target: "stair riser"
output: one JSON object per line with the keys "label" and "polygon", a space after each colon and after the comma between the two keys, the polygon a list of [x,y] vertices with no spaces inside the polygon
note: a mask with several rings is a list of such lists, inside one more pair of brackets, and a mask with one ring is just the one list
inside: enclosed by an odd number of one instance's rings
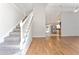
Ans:
{"label": "stair riser", "polygon": [[17,25],[19,26],[15,26],[18,27],[20,28],[20,25]]}
{"label": "stair riser", "polygon": [[16,27],[15,29],[20,29],[20,27]]}
{"label": "stair riser", "polygon": [[7,42],[11,42],[14,41],[12,42],[16,41],[14,42],[20,41],[20,39],[16,39],[15,41],[15,39],[11,40],[12,39],[8,39],[4,40]]}
{"label": "stair riser", "polygon": [[10,35],[9,37],[13,38],[20,37],[20,35]]}
{"label": "stair riser", "polygon": [[9,41],[14,40],[20,40],[20,38],[16,39],[12,39],[8,38],[6,39],[4,40],[6,41],[8,41],[11,40]]}
{"label": "stair riser", "polygon": [[15,37],[7,37],[3,39],[5,40],[20,40],[20,37],[16,36],[18,37],[13,38]]}
{"label": "stair riser", "polygon": [[20,36],[20,33],[10,33],[10,35],[16,35]]}
{"label": "stair riser", "polygon": [[20,32],[20,29],[15,29],[17,30],[13,30],[13,32]]}
{"label": "stair riser", "polygon": [[5,42],[2,44],[0,44],[0,46],[5,46],[10,45],[8,46],[15,45],[19,45],[21,43],[17,42]]}

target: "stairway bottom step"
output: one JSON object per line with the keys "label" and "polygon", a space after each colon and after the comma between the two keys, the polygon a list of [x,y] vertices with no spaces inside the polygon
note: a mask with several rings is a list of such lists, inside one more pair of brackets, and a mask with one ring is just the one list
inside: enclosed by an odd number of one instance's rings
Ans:
{"label": "stairway bottom step", "polygon": [[6,47],[0,47],[0,55],[12,55],[17,53],[20,52],[20,49],[18,48]]}

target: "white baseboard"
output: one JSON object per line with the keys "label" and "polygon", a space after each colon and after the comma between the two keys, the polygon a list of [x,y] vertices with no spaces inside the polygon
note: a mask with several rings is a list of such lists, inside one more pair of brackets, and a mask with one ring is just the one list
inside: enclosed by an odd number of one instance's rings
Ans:
{"label": "white baseboard", "polygon": [[43,39],[47,38],[44,36],[32,36],[32,39],[39,39],[39,38]]}
{"label": "white baseboard", "polygon": [[61,35],[62,37],[65,36],[79,36],[79,35]]}
{"label": "white baseboard", "polygon": [[47,37],[45,36],[31,36],[34,37],[39,37],[37,38],[42,37]]}

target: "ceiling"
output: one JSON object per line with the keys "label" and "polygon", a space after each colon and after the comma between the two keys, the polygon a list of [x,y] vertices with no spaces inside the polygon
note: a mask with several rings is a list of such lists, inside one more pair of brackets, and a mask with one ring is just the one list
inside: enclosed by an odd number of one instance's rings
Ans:
{"label": "ceiling", "polygon": [[19,7],[19,10],[25,14],[26,15],[27,15],[31,12],[33,7],[32,8],[32,3],[13,3],[15,4],[18,9]]}
{"label": "ceiling", "polygon": [[75,8],[79,8],[79,3],[49,3],[46,8],[46,10],[50,10],[55,9],[63,11],[67,12],[65,11],[69,12],[67,11],[72,12]]}

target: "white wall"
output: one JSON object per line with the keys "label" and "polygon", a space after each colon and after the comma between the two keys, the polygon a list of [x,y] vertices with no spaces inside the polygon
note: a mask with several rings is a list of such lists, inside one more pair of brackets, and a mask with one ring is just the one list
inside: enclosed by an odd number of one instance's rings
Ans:
{"label": "white wall", "polygon": [[61,24],[61,28],[62,36],[79,36],[79,13],[68,12],[64,12],[62,15]]}
{"label": "white wall", "polygon": [[24,12],[22,13],[26,16],[32,11],[33,5],[32,3],[15,3],[15,4],[21,12]]}
{"label": "white wall", "polygon": [[[4,36],[4,35],[10,31],[12,28],[13,30],[13,26],[14,28],[19,21],[20,23],[20,19],[21,21],[25,16],[29,14],[29,13],[32,9],[32,4],[23,4],[19,3],[21,4],[17,3],[19,4],[6,3],[2,3],[2,5],[0,2],[0,37]],[[29,6],[29,7],[28,8],[28,6]]]}
{"label": "white wall", "polygon": [[17,7],[16,9],[14,5],[5,3],[6,4],[3,3],[1,4],[0,5],[0,36],[2,36],[9,32],[20,20],[22,20],[24,15],[20,12],[19,11],[18,9],[17,11]]}
{"label": "white wall", "polygon": [[61,13],[61,8],[58,6],[59,7],[51,5],[47,4],[49,5],[46,7],[46,24],[53,24],[57,22],[57,15],[58,17]]}
{"label": "white wall", "polygon": [[32,32],[32,36],[35,37],[45,37],[45,32],[46,30],[45,21],[46,23],[45,19],[46,21],[45,16],[45,9],[41,6],[42,7],[38,6],[40,7],[35,7],[33,11],[34,13],[33,19]]}
{"label": "white wall", "polygon": [[57,18],[56,18],[60,13],[61,15],[61,28],[62,36],[79,36],[79,12],[77,13],[75,13],[73,12],[76,5],[77,6],[79,6],[79,5],[77,5],[77,4],[73,6],[73,4],[48,4],[47,8],[46,9],[46,23],[49,24],[54,24],[56,22]]}

